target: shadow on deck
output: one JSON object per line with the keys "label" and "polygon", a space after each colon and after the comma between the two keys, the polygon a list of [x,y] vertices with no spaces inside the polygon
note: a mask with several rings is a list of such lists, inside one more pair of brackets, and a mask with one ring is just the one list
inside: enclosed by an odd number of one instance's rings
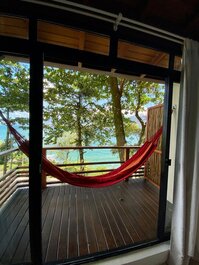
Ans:
{"label": "shadow on deck", "polygon": [[[62,261],[68,259],[114,249],[156,238],[158,207],[158,189],[144,179],[133,179],[107,188],[93,189],[76,187],[68,185],[49,186],[43,193],[42,198],[42,225],[43,247],[43,258],[44,262],[49,262],[58,260]],[[0,258],[1,264],[14,264],[30,261],[28,206],[28,189],[18,189],[0,211]]]}

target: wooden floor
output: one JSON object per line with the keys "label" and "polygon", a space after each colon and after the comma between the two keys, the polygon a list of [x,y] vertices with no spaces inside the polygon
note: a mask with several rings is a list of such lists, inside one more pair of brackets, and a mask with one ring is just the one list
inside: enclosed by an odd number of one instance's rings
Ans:
{"label": "wooden floor", "polygon": [[[131,180],[107,188],[93,189],[75,187],[68,185],[53,186],[49,187],[43,192],[42,211],[43,257],[44,262],[63,260],[71,258],[112,249],[156,238],[158,203],[158,190],[149,183],[141,179]],[[20,189],[14,195],[6,204],[0,212],[0,264],[13,264],[30,261],[29,237],[28,216],[28,190]]]}

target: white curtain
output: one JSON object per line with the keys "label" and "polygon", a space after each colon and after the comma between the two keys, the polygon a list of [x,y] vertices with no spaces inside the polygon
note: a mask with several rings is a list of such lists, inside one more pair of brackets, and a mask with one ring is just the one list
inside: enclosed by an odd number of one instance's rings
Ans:
{"label": "white curtain", "polygon": [[190,264],[190,257],[194,257],[194,259],[199,260],[199,43],[188,39],[186,39],[184,44],[183,61],[180,94],[177,140],[176,153],[175,179],[174,188],[174,208],[172,221],[171,242],[171,247],[168,265],[185,265]]}

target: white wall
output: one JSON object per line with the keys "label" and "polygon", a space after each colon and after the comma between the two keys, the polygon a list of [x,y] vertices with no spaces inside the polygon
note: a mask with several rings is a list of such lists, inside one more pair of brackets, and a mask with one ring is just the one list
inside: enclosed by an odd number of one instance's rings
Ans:
{"label": "white wall", "polygon": [[177,128],[178,118],[179,100],[179,95],[180,85],[178,84],[174,84],[173,91],[173,95],[172,106],[176,108],[173,108],[171,123],[171,129],[170,148],[170,153],[171,165],[169,168],[168,179],[167,200],[172,203],[173,203],[173,189],[174,179],[175,161],[176,142]]}

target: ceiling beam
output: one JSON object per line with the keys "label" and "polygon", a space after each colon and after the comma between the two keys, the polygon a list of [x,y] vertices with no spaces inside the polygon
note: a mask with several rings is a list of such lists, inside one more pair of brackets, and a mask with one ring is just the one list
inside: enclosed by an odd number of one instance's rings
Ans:
{"label": "ceiling beam", "polygon": [[[73,66],[78,65],[78,62],[82,62],[83,66],[86,68],[91,68],[111,72],[111,69],[116,69],[115,72],[130,75],[137,75],[139,76],[143,74],[149,77],[154,78],[160,79],[164,80],[168,75],[170,71],[166,68],[156,66],[137,62],[119,58],[115,58],[114,60],[109,56],[102,55],[80,50],[63,47],[58,46],[54,45],[41,43],[42,48],[44,51],[45,56],[45,60],[50,61],[57,63],[73,65]],[[172,71],[176,82],[179,82],[180,78],[180,72],[176,71]]]}
{"label": "ceiling beam", "polygon": [[[86,17],[82,15],[78,15],[78,17],[73,14],[72,13],[57,9],[56,10],[51,7],[43,7],[35,4],[25,3],[24,1],[23,5],[19,5],[19,1],[13,0],[11,4],[11,0],[1,0],[0,5],[1,13],[25,16],[26,17],[33,16],[39,19],[61,24],[70,27],[74,27],[78,29],[87,31],[91,31],[98,34],[103,34],[109,36],[113,33],[113,25],[107,22],[96,20],[93,18]],[[148,47],[167,52],[175,51],[177,55],[181,56],[182,52],[180,44],[174,43],[168,40],[161,39],[160,37],[155,36],[151,36],[146,33],[140,32],[137,30],[127,28],[119,26],[117,32],[118,38],[142,45]]]}
{"label": "ceiling beam", "polygon": [[28,40],[15,38],[3,36],[0,36],[0,48],[1,54],[7,54],[12,53],[12,55],[15,54],[17,55],[18,53],[21,57],[22,56],[28,57],[30,53],[30,44]]}

